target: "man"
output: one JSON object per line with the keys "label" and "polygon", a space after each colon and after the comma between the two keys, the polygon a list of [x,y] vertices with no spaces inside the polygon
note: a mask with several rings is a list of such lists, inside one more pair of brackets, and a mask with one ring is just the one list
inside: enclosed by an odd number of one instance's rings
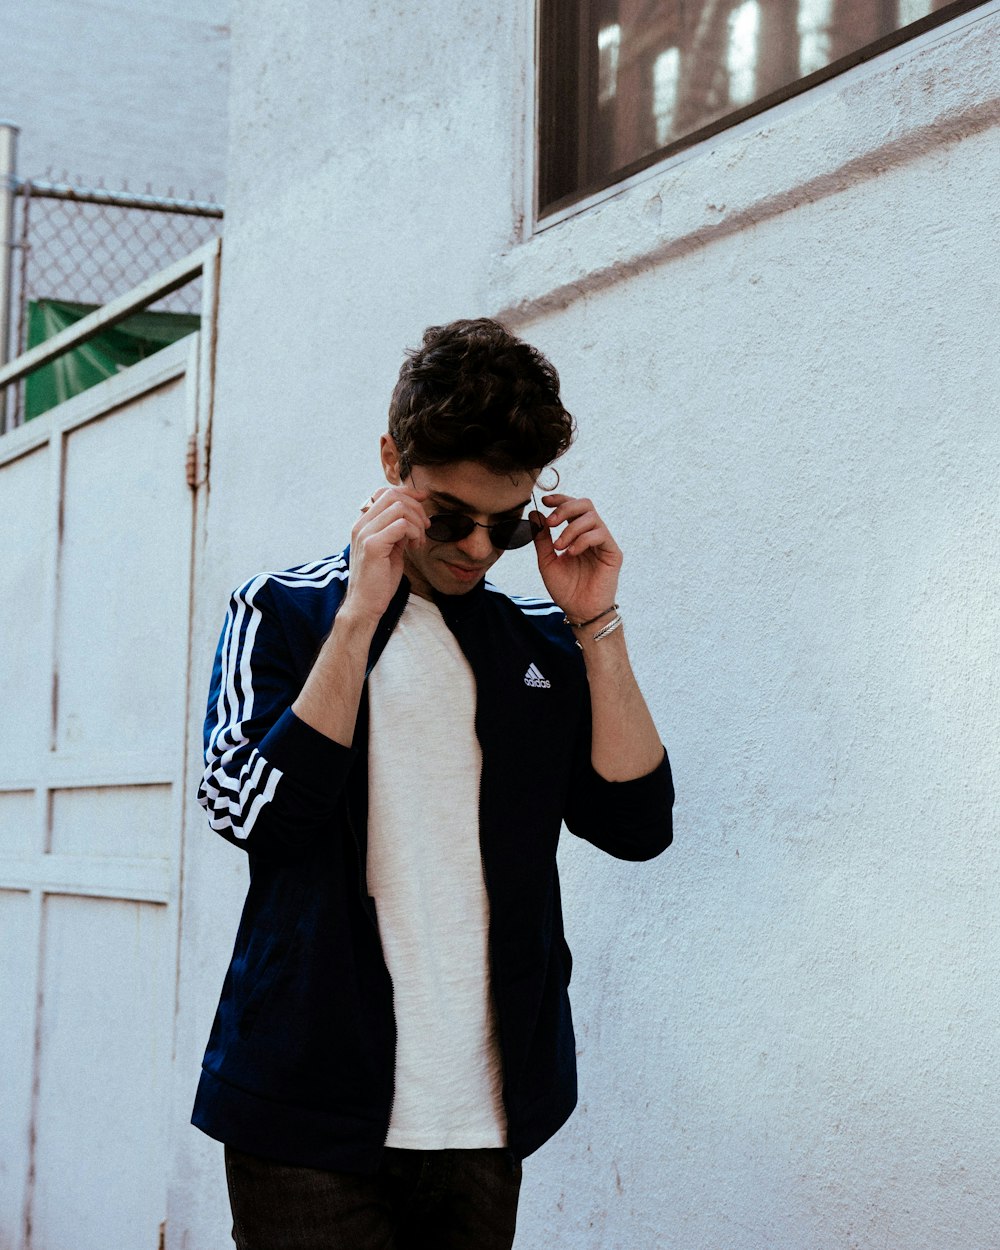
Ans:
{"label": "man", "polygon": [[[429,329],[401,369],[380,451],[386,483],[366,501],[344,553],[285,572],[260,575],[234,594],[216,658],[206,724],[206,771],[199,795],[217,832],[248,851],[252,879],[205,1059],[192,1122],[224,1143],[236,1242],[241,1250],[404,1250],[420,1247],[507,1250],[513,1239],[522,1161],[567,1120],[576,1102],[575,1050],[567,990],[572,962],[563,931],[555,853],[561,825],[617,857],[642,861],[670,844],[673,792],[666,755],[630,668],[615,597],[622,554],[590,501],[552,492],[530,509],[540,471],[568,448],[574,431],[551,363],[496,323],[482,318]],[[532,542],[550,600],[508,598],[483,579],[504,550]]]}

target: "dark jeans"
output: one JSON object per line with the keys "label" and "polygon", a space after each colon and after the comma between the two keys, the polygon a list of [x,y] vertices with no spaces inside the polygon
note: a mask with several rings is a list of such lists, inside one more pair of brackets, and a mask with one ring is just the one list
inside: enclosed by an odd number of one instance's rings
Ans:
{"label": "dark jeans", "polygon": [[522,1167],[504,1151],[495,1149],[419,1151],[387,1149],[378,1174],[365,1176],[280,1164],[226,1148],[226,1172],[234,1220],[233,1237],[239,1250],[510,1250],[514,1234]]}

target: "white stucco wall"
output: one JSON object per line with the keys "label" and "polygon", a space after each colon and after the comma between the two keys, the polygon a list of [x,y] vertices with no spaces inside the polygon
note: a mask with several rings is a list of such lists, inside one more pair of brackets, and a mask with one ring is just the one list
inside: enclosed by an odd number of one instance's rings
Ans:
{"label": "white stucco wall", "polygon": [[0,118],[20,126],[18,171],[24,178],[68,177],[89,186],[101,181],[114,191],[126,180],[133,191],[144,191],[148,181],[156,193],[224,198],[228,84],[229,0],[103,0],[102,4],[88,0],[4,0],[0,5]]}
{"label": "white stucco wall", "polygon": [[[995,154],[995,136],[981,135],[829,201],[801,207],[795,224],[776,219],[671,265],[606,290],[524,330],[564,365],[566,392],[605,429],[567,465],[582,482],[598,478],[629,560],[620,599],[642,622],[632,636],[637,663],[673,755],[679,790],[677,846],[648,871],[605,865],[585,849],[565,848],[566,904],[581,973],[576,988],[586,1115],[549,1151],[551,1193],[530,1208],[534,1233],[570,1246],[970,1247],[998,1243],[990,1096],[996,1059],[998,955],[992,929],[998,732],[995,663],[1000,556],[993,509],[998,458],[996,273],[983,266],[982,241],[995,230],[997,206],[972,193]],[[568,1220],[546,1204],[564,1193]]]}
{"label": "white stucco wall", "polygon": [[[950,1250],[1000,1245],[993,1115],[1000,962],[992,930],[998,735],[996,465],[998,160],[1000,6],[992,5],[692,151],[618,196],[533,237],[524,226],[531,8],[444,0],[429,12],[308,3],[292,18],[276,0],[241,4],[234,32],[232,134],[212,482],[195,638],[207,674],[227,590],[248,574],[338,549],[376,476],[376,442],[402,352],[429,322],[500,311],[556,361],[581,437],[561,467],[566,488],[595,497],[627,553],[621,596],[634,661],[674,763],[678,788],[676,845],[651,866],[620,865],[569,841],[561,853],[581,1066],[581,1106],[568,1128],[527,1163],[518,1246],[605,1250],[802,1250],[802,1246]],[[193,1082],[243,896],[243,858],[208,835],[188,838],[177,1107]],[[219,1149],[178,1127],[173,1245],[223,1244],[227,1219]],[[497,570],[512,589],[537,586],[528,553],[512,553]]]}

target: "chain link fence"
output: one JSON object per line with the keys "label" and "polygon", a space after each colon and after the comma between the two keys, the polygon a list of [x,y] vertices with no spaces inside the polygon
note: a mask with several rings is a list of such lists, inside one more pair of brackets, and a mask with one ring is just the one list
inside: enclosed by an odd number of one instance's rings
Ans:
{"label": "chain link fence", "polygon": [[[18,324],[17,351],[24,350],[25,309],[31,300],[53,299],[101,306],[176,260],[186,255],[218,233],[223,210],[218,204],[184,201],[148,194],[130,197],[127,188],[120,192],[28,180],[19,185],[20,222],[16,245],[18,266],[16,303]],[[200,306],[200,292],[196,283],[166,298],[155,308],[178,312],[195,312]]]}
{"label": "chain link fence", "polygon": [[[28,349],[30,310],[44,302],[99,307],[126,293],[173,262],[183,258],[220,233],[224,208],[213,201],[155,195],[149,187],[143,193],[86,186],[66,180],[20,179],[12,169],[5,172],[11,206],[7,221],[9,257],[6,309],[0,309],[0,327],[7,325],[8,340],[0,354],[0,364]],[[195,314],[201,309],[202,279],[198,278],[152,305],[148,311]],[[14,384],[7,411],[8,429],[24,420],[23,384]]]}

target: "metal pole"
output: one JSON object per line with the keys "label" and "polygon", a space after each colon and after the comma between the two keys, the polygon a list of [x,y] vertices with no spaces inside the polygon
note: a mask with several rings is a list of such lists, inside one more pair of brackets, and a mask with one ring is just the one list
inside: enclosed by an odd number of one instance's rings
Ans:
{"label": "metal pole", "polygon": [[210,202],[178,199],[174,197],[161,197],[151,194],[140,194],[76,187],[66,184],[58,184],[31,178],[31,193],[36,198],[54,199],[82,203],[103,205],[201,217],[224,218],[223,206]]}
{"label": "metal pole", "polygon": [[[12,296],[13,291],[14,205],[16,182],[16,160],[18,127],[12,123],[0,121],[0,368],[9,361],[10,347]],[[0,398],[0,433],[7,431],[7,388],[3,388]]]}

